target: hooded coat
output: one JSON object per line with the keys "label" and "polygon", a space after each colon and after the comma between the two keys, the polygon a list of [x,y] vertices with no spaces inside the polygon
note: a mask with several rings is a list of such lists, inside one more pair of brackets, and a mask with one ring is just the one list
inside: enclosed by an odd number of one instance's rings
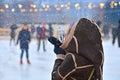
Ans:
{"label": "hooded coat", "polygon": [[[68,36],[69,38],[66,43],[66,47],[64,47],[64,49],[66,52],[66,54],[64,60],[58,59],[56,59],[53,70],[52,75],[52,80],[98,80],[103,80],[102,76],[103,74],[103,68],[104,54],[102,45],[101,34],[99,29],[97,25],[93,22],[88,19],[84,18],[83,18],[79,20],[79,21],[73,29],[73,31],[70,31],[70,32]],[[64,46],[64,43],[63,44]]]}

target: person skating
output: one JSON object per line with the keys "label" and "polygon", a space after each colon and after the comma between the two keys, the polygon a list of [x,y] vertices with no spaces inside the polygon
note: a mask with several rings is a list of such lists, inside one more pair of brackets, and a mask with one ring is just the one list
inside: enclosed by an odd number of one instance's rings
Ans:
{"label": "person skating", "polygon": [[119,19],[118,24],[119,22],[117,30],[115,30],[115,37],[113,34],[113,39],[112,43],[114,46],[116,38],[118,39],[118,46],[120,49],[120,21]]}
{"label": "person skating", "polygon": [[75,25],[71,28],[70,32],[63,43],[62,43],[57,39],[53,37],[50,37],[48,40],[55,46],[54,49],[55,54],[56,52],[57,58],[55,61],[55,62],[52,73],[52,80],[103,80],[103,76],[102,78],[103,72],[103,65],[104,57],[101,36],[98,26],[94,23],[88,19],[84,18],[81,18],[78,23],[74,24]]}
{"label": "person skating", "polygon": [[37,29],[37,36],[38,46],[37,51],[41,50],[40,49],[41,41],[43,42],[43,51],[45,52],[46,51],[45,44],[46,34],[45,36],[46,29],[44,23],[41,28],[41,26],[38,26]]}
{"label": "person skating", "polygon": [[31,40],[30,33],[28,30],[29,28],[27,24],[25,24],[24,23],[23,28],[19,33],[17,41],[16,45],[17,44],[20,42],[21,55],[20,56],[20,64],[23,64],[22,57],[23,59],[24,50],[26,53],[26,55],[27,63],[30,64],[29,57],[29,51],[28,53],[29,48],[29,44]]}
{"label": "person skating", "polygon": [[112,45],[114,45],[117,37],[118,36],[117,33],[117,27],[113,27],[112,30]]}
{"label": "person skating", "polygon": [[40,47],[41,36],[42,30],[41,26],[39,25],[36,29],[36,36],[37,42],[38,48],[37,46],[37,51],[39,51]]}
{"label": "person skating", "polygon": [[119,22],[117,31],[118,41],[118,46],[120,49],[120,21],[119,19],[118,24]]}
{"label": "person skating", "polygon": [[32,22],[31,29],[31,34],[32,38],[34,38],[35,28],[35,26]]}
{"label": "person skating", "polygon": [[13,40],[14,44],[15,44],[15,38],[16,32],[15,34],[16,28],[17,30],[16,24],[13,24],[10,28],[10,46]]}
{"label": "person skating", "polygon": [[52,24],[49,24],[49,35],[52,36],[53,36],[53,29]]}
{"label": "person skating", "polygon": [[65,34],[64,29],[60,28],[58,29],[59,35],[59,40],[62,41],[63,41],[64,37]]}

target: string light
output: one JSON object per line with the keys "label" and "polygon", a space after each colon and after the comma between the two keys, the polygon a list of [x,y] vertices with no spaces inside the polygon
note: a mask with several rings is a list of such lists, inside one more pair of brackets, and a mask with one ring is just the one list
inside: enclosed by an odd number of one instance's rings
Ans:
{"label": "string light", "polygon": [[22,4],[18,4],[18,7],[21,8],[22,8]]}
{"label": "string light", "polygon": [[115,3],[114,2],[114,6],[117,6],[119,4]]}
{"label": "string light", "polygon": [[7,4],[3,5],[6,7],[4,8],[9,8],[9,5]]}
{"label": "string light", "polygon": [[70,10],[70,7],[66,7],[67,10]]}
{"label": "string light", "polygon": [[[39,11],[36,7],[38,6],[35,4],[30,4],[31,9],[30,7],[29,12],[34,12],[43,11],[44,8],[45,12],[46,11],[50,10],[50,5],[49,4],[47,5],[42,5],[43,9],[42,10],[40,9]],[[57,10],[55,11],[59,11],[64,7],[68,10],[72,9],[71,8],[70,6],[71,4],[72,3],[68,2],[65,4],[60,4],[60,6],[59,6],[56,4],[53,5],[53,7]],[[111,1],[110,4],[110,8],[113,8],[119,5],[120,5],[120,2]],[[89,8],[90,9],[99,7],[97,5],[90,3],[88,3],[88,5],[82,8]],[[106,7],[105,4],[106,3],[101,3],[103,2],[99,3],[99,5],[100,9],[104,9]],[[74,7],[78,10],[81,9],[80,5],[81,4],[77,3],[75,5],[74,3]],[[18,8],[22,8],[24,6],[21,4],[17,4]],[[6,9],[10,7],[9,6],[8,4],[4,4],[4,6]],[[21,12],[25,12],[27,10],[25,9],[21,9]],[[15,12],[15,9],[13,8],[12,7],[11,12]],[[0,12],[4,12],[5,10],[4,9],[0,9]],[[34,8],[34,9],[33,10],[33,8]]]}
{"label": "string light", "polygon": [[0,12],[4,12],[4,9],[0,9]]}
{"label": "string light", "polygon": [[55,3],[54,7],[57,8],[57,5]]}
{"label": "string light", "polygon": [[33,9],[28,10],[31,12],[33,12]]}
{"label": "string light", "polygon": [[120,6],[120,1],[119,4]]}
{"label": "string light", "polygon": [[45,11],[48,11],[50,9],[46,8],[45,7]]}
{"label": "string light", "polygon": [[38,9],[34,9],[34,12],[38,12]]}
{"label": "string light", "polygon": [[13,8],[10,10],[13,12],[15,12],[15,9]]}
{"label": "string light", "polygon": [[57,6],[56,10],[59,11],[62,9],[58,7]]}
{"label": "string light", "polygon": [[46,5],[46,8],[50,8],[50,6],[48,5]]}
{"label": "string light", "polygon": [[110,4],[110,7],[113,8],[114,8],[114,3],[116,2],[112,1]]}
{"label": "string light", "polygon": [[75,8],[79,10],[80,9],[80,5],[81,4],[77,3],[73,6],[75,6]]}
{"label": "string light", "polygon": [[80,10],[80,6],[76,8],[78,9],[79,10]]}
{"label": "string light", "polygon": [[92,9],[92,3],[89,3],[88,6],[89,9]]}
{"label": "string light", "polygon": [[105,5],[104,3],[100,3],[100,8],[103,9]]}
{"label": "string light", "polygon": [[38,7],[34,4],[31,4],[29,5],[33,8],[34,8]]}
{"label": "string light", "polygon": [[[46,11],[50,10],[50,5],[43,5],[44,10]],[[55,8],[57,5],[54,5]],[[41,8],[40,11],[43,11]]]}
{"label": "string light", "polygon": [[70,5],[72,3],[68,2],[67,5]]}
{"label": "string light", "polygon": [[79,5],[79,3],[77,3],[73,6],[75,6],[76,9]]}
{"label": "string light", "polygon": [[22,13],[26,12],[26,9],[21,9],[21,11]]}
{"label": "string light", "polygon": [[45,8],[46,7],[43,3],[42,7]]}
{"label": "string light", "polygon": [[61,4],[61,7],[64,7],[64,4]]}
{"label": "string light", "polygon": [[34,3],[33,8],[36,8],[36,5]]}
{"label": "string light", "polygon": [[30,4],[31,7],[33,7],[33,4]]}

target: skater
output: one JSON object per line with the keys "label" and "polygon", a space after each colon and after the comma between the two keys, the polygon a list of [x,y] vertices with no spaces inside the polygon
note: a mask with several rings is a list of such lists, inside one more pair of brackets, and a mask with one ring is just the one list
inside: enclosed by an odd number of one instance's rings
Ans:
{"label": "skater", "polygon": [[31,36],[34,37],[35,29],[35,27],[33,23],[32,22],[31,29]]}
{"label": "skater", "polygon": [[102,23],[101,21],[97,21],[96,24],[99,25],[97,26],[101,28],[102,26],[101,27]]}
{"label": "skater", "polygon": [[53,29],[52,24],[49,24],[49,36],[53,36]]}
{"label": "skater", "polygon": [[59,35],[59,40],[62,41],[63,41],[65,33],[63,29],[59,27],[58,31]]}
{"label": "skater", "polygon": [[15,46],[15,39],[16,33],[15,32],[17,28],[16,24],[13,24],[10,28],[10,47],[12,43],[12,40]]}
{"label": "skater", "polygon": [[103,72],[103,60],[104,58],[101,36],[99,29],[97,25],[91,21],[85,18],[82,18],[71,28],[70,32],[64,42],[62,43],[57,39],[53,37],[51,37],[47,40],[49,41],[55,46],[54,49],[55,54],[56,52],[57,58],[55,61],[54,67],[52,73],[52,80],[103,80],[102,76]]}
{"label": "skater", "polygon": [[107,40],[111,37],[109,35],[110,29],[110,27],[106,24],[105,23],[103,29],[104,39]]}
{"label": "skater", "polygon": [[20,64],[23,64],[22,58],[23,58],[24,51],[26,51],[26,55],[27,63],[30,64],[29,58],[29,54],[28,50],[29,48],[29,44],[31,40],[30,33],[28,30],[29,28],[27,24],[25,24],[24,23],[23,28],[19,33],[17,41],[17,43],[16,43],[17,45],[20,40],[20,47],[21,51],[20,60]]}
{"label": "skater", "polygon": [[36,34],[37,44],[38,46],[37,51],[39,51],[41,38],[42,29],[40,25],[36,28]]}
{"label": "skater", "polygon": [[46,30],[44,25],[43,24],[41,28],[40,25],[37,27],[37,36],[38,46],[37,51],[41,50],[40,49],[41,41],[43,41],[43,49],[44,53],[46,50],[45,45],[45,41],[46,37],[45,34]]}
{"label": "skater", "polygon": [[118,35],[117,34],[117,30],[118,28],[117,27],[113,27],[112,30],[112,45],[116,44],[115,43],[115,41]]}
{"label": "skater", "polygon": [[119,22],[117,31],[118,39],[118,46],[120,49],[120,21],[119,19],[118,24]]}

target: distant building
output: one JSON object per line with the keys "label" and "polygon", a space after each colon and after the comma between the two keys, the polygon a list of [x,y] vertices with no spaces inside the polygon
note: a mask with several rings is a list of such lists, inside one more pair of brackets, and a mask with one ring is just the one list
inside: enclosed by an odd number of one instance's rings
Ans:
{"label": "distant building", "polygon": [[[92,0],[84,0],[86,1],[78,0],[66,0],[62,1],[56,0],[46,0],[46,2],[43,0],[8,0],[0,0],[0,27],[8,27],[12,24],[14,23],[16,24],[29,23],[29,24],[34,23],[36,23],[34,24],[43,22],[50,23],[63,23],[68,24],[73,23],[79,20],[80,18],[85,17],[91,19],[95,21],[104,21],[108,23],[112,23],[113,25],[113,22],[117,21],[120,16],[120,5],[117,5],[117,7],[111,8],[110,7],[110,3],[112,0],[108,2],[105,2],[109,0],[100,0],[96,1]],[[99,7],[101,1],[104,2],[103,6],[106,6],[103,9]],[[116,1],[118,0],[114,0]]]}

